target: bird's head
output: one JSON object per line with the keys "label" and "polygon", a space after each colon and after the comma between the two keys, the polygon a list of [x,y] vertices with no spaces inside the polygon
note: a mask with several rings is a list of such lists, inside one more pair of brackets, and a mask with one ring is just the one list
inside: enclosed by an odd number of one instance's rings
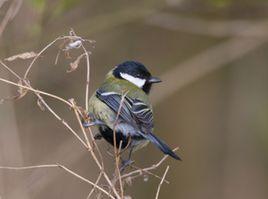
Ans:
{"label": "bird's head", "polygon": [[162,81],[159,78],[155,77],[153,77],[149,71],[148,71],[144,65],[138,62],[134,61],[127,61],[125,62],[124,62],[115,67],[112,72],[115,78],[122,79],[128,81],[142,89],[144,92],[148,94],[150,91],[151,87],[153,83],[158,83]]}

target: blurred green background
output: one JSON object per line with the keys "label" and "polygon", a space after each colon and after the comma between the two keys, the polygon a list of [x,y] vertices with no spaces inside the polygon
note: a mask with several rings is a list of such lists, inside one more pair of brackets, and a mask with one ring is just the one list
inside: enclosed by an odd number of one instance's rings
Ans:
{"label": "blurred green background", "polygon": [[[145,64],[153,74],[162,78],[162,84],[154,86],[151,98],[154,104],[155,120],[155,133],[173,147],[180,146],[180,151],[183,161],[179,162],[169,159],[165,164],[172,166],[167,177],[172,184],[162,186],[160,198],[189,199],[268,199],[268,0],[138,0],[134,1],[72,0],[26,0],[21,2],[18,12],[14,19],[8,23],[0,38],[0,51],[1,59],[16,54],[32,50],[37,52],[59,35],[68,34],[69,29],[73,27],[77,34],[85,38],[94,39],[96,43],[87,47],[91,50],[91,93],[99,86],[108,70],[124,60],[136,60]],[[97,175],[97,170],[86,152],[66,129],[46,111],[42,112],[36,104],[36,96],[29,94],[17,102],[6,102],[0,106],[0,165],[18,166],[55,163],[62,163],[82,175],[92,179]],[[20,172],[8,171],[0,171],[0,199],[27,198],[86,198],[90,188],[84,183],[58,169],[41,169]],[[34,87],[67,98],[75,98],[80,105],[84,105],[85,61],[81,62],[79,69],[71,73],[66,73],[70,61],[61,55],[57,65],[53,65],[58,49],[57,44],[44,54],[34,67],[29,77]],[[147,183],[140,179],[125,191],[134,198],[154,198],[159,181],[151,177]],[[137,164],[141,166],[151,165],[162,157],[162,153],[150,145],[133,156]],[[73,125],[75,129],[79,129],[71,110],[54,100],[47,99],[51,106],[55,108],[66,121]],[[30,61],[18,61],[13,63],[8,63],[10,67],[22,75]],[[0,98],[16,93],[17,88],[0,83]],[[14,1],[1,2],[0,15],[2,21],[9,7]],[[16,80],[0,67],[0,75],[11,80]],[[102,149],[107,150],[108,144],[101,142]],[[107,157],[107,165],[112,165],[112,159]],[[159,175],[164,172],[164,166],[158,170]],[[78,54],[72,53],[73,60]]]}

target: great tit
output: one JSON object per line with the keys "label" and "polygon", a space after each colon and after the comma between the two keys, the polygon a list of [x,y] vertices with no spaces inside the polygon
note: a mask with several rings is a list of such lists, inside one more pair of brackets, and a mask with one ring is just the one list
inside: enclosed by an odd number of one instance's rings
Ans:
{"label": "great tit", "polygon": [[108,73],[105,80],[89,100],[89,109],[90,119],[94,118],[92,122],[84,123],[85,128],[92,125],[98,125],[99,130],[98,139],[103,138],[112,145],[114,145],[114,130],[116,137],[116,147],[121,146],[121,150],[127,147],[129,148],[129,160],[130,160],[132,151],[139,149],[151,142],[165,154],[169,155],[175,159],[180,160],[180,157],[173,152],[168,146],[167,144],[153,134],[153,115],[152,106],[149,101],[148,95],[150,92],[152,84],[162,82],[158,77],[153,77],[143,64],[135,61],[127,61],[118,65]]}

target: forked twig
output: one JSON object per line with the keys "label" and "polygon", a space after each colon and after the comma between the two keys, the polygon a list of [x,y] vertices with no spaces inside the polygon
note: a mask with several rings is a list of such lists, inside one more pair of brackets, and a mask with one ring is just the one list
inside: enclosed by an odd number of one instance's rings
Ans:
{"label": "forked twig", "polygon": [[163,183],[169,169],[169,166],[167,166],[167,167],[160,182],[158,186],[158,187],[155,199],[158,199],[161,187]]}
{"label": "forked twig", "polygon": [[[144,173],[142,172],[150,171],[155,169],[159,167],[168,157],[168,155],[164,155],[164,157],[159,161],[155,164],[153,164],[153,165],[143,169],[138,169],[128,173],[121,176],[123,178],[121,179],[133,176],[138,174],[141,175]],[[175,151],[179,149],[178,146],[177,148],[173,149],[173,151]]]}
{"label": "forked twig", "polygon": [[[102,172],[101,172],[98,177],[94,184],[94,185],[98,185],[99,182],[103,174]],[[91,195],[94,193],[96,186],[94,186],[90,192],[87,197],[87,199],[90,199]]]}

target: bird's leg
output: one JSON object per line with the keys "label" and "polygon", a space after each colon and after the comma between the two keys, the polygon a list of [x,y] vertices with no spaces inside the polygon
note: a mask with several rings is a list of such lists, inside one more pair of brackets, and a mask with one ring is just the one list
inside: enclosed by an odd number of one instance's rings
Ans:
{"label": "bird's leg", "polygon": [[95,117],[91,112],[90,114],[89,112],[88,117],[90,121],[86,122],[88,121],[83,122],[83,125],[85,128],[97,125],[101,126],[99,125],[105,125],[105,124],[104,122],[100,120],[95,118]]}
{"label": "bird's leg", "polygon": [[100,126],[101,125],[107,125],[105,123],[100,120],[96,119],[95,121],[87,122],[83,122],[83,125],[85,128],[98,125]]}
{"label": "bird's leg", "polygon": [[131,157],[133,150],[134,147],[131,147],[129,152],[128,159],[127,160],[123,160],[122,158],[120,169],[120,173],[123,173],[126,167],[127,167],[133,163],[135,162],[132,160],[131,161]]}

